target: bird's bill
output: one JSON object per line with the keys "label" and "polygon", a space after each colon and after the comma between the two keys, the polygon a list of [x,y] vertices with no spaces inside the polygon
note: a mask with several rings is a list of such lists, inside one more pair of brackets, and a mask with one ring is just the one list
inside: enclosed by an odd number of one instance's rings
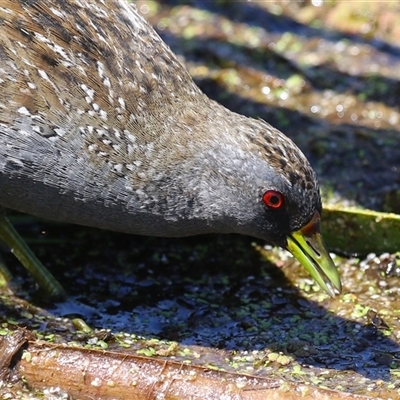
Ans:
{"label": "bird's bill", "polygon": [[322,289],[331,296],[335,296],[335,290],[340,293],[341,291],[341,284],[340,277],[334,264],[325,246],[320,230],[320,214],[316,211],[313,217],[309,223],[299,230],[290,234],[287,239],[287,248],[309,273]]}

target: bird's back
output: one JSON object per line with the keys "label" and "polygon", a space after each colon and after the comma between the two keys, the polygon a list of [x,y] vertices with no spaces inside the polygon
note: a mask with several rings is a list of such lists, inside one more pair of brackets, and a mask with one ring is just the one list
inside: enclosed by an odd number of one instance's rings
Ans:
{"label": "bird's back", "polygon": [[[135,10],[124,1],[107,1],[41,0],[33,2],[11,0],[3,1],[0,10],[0,205],[53,219],[137,233],[153,233],[149,227],[159,223],[162,230],[162,200],[154,198],[152,185],[168,185],[168,172],[188,148],[191,132],[178,125],[184,120],[190,125],[199,117],[191,114],[198,100],[204,102],[205,98],[169,49]],[[134,223],[126,218],[127,213],[135,214]]]}

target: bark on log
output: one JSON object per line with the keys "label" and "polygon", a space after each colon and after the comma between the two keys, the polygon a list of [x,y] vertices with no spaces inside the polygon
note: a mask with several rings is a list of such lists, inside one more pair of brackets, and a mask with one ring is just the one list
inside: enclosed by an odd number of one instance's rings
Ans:
{"label": "bark on log", "polygon": [[[120,352],[87,349],[63,345],[56,345],[34,339],[32,335],[25,331],[17,331],[13,334],[0,337],[0,376],[4,381],[12,373],[23,378],[29,387],[39,389],[58,387],[77,400],[99,399],[104,400],[147,400],[151,399],[180,400],[186,399],[197,400],[278,400],[282,399],[289,400],[301,399],[312,400],[358,400],[370,398],[299,384],[290,383],[279,379],[269,379],[206,369],[201,367]],[[23,345],[25,350],[20,351]]]}

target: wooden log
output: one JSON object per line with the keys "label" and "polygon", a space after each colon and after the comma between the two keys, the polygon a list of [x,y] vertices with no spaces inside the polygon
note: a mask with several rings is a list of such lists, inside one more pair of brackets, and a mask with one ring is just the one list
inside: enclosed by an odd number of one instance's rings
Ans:
{"label": "wooden log", "polygon": [[337,206],[324,206],[321,227],[324,238],[327,245],[330,250],[343,254],[367,254],[371,252],[378,253],[382,253],[386,252],[393,253],[399,251],[400,247],[400,215],[369,210],[346,208],[341,208]]}
{"label": "wooden log", "polygon": [[223,400],[295,400],[299,399],[312,400],[365,400],[371,398],[314,387],[309,385],[290,383],[281,379],[263,378],[207,369],[202,367],[186,365],[172,361],[139,356],[125,352],[95,350],[63,345],[57,345],[34,339],[32,335],[25,331],[16,331],[16,333],[0,337],[0,376],[4,381],[11,371],[23,378],[28,387],[39,389],[58,387],[74,399],[81,400],[97,399],[106,400],[144,400],[155,399],[176,400],[203,400],[207,399]]}

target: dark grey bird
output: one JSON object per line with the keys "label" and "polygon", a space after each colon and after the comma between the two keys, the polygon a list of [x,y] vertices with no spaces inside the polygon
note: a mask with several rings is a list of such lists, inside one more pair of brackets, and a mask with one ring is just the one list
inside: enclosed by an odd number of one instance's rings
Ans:
{"label": "dark grey bird", "polygon": [[341,289],[340,278],[322,240],[319,229],[321,202],[316,175],[305,157],[293,142],[266,122],[249,118],[232,112],[211,100],[196,86],[189,74],[149,24],[124,0],[105,1],[97,0],[0,0],[0,205],[45,218],[134,234],[176,237],[208,233],[238,233],[264,239],[291,251],[325,291],[331,294]]}

